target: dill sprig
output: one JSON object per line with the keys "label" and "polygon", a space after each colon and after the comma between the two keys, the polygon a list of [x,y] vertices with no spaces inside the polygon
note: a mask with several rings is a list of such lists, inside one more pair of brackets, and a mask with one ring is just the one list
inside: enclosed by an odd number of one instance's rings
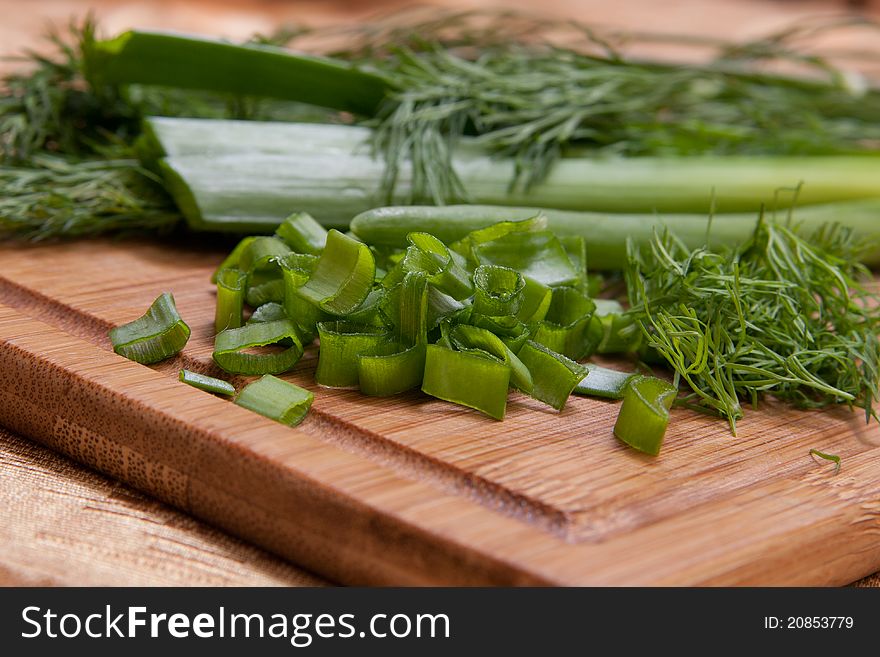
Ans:
{"label": "dill sprig", "polygon": [[[573,21],[545,20],[514,12],[477,11],[444,13],[416,10],[335,34],[347,37],[346,47],[332,54],[374,65],[385,73],[392,90],[378,117],[369,123],[375,127],[374,148],[387,162],[383,188],[391,195],[402,167],[412,165],[412,198],[431,198],[437,203],[468,200],[451,164],[451,151],[465,134],[492,152],[515,159],[516,167],[511,189],[522,189],[544,178],[555,161],[570,149],[586,149],[599,155],[792,154],[829,154],[876,150],[880,141],[880,128],[874,118],[880,111],[880,91],[866,89],[823,57],[803,49],[799,42],[821,31],[876,24],[852,17],[793,27],[744,44],[694,37],[604,31]],[[631,60],[622,55],[624,45],[657,39],[709,49],[715,54],[706,65],[678,65]],[[787,77],[761,71],[778,64],[794,66],[808,77]]]}
{"label": "dill sprig", "polygon": [[[111,85],[99,85],[85,78],[84,54],[97,37],[97,24],[91,15],[79,22],[73,21],[63,30],[51,30],[47,37],[52,50],[47,55],[33,51],[20,58],[26,70],[6,76],[0,85],[0,232],[0,237],[16,237],[37,240],[137,231],[162,232],[182,219],[162,187],[160,179],[140,166],[132,144],[140,133],[143,116],[151,115],[254,119],[285,118],[320,121],[327,113],[305,106],[207,92],[134,86],[124,89]],[[291,38],[288,31],[254,39],[262,43],[274,43]]]}
{"label": "dill sprig", "polygon": [[123,98],[117,89],[109,87],[94,88],[83,77],[83,51],[96,39],[96,23],[89,15],[81,22],[68,24],[66,31],[51,30],[47,36],[53,51],[45,55],[31,50],[20,59],[27,70],[6,76],[0,86],[3,91],[0,101],[0,162],[27,162],[35,153],[48,152],[80,157],[94,154],[97,147],[110,134],[123,141],[137,133],[138,114],[132,105]]}
{"label": "dill sprig", "polygon": [[135,160],[93,160],[72,162],[56,156],[34,155],[27,166],[0,166],[0,235],[11,235],[36,240],[60,237],[82,237],[114,232],[162,232],[174,226],[181,218],[154,175],[142,169]]}
{"label": "dill sprig", "polygon": [[764,392],[803,408],[821,408],[838,402],[865,409],[866,419],[878,417],[874,407],[880,388],[880,309],[877,298],[861,283],[869,273],[857,262],[859,247],[848,230],[836,225],[827,226],[805,239],[787,224],[760,216],[752,240],[735,250],[689,249],[667,231],[657,233],[648,249],[631,248],[626,276],[632,316],[647,338],[647,345],[656,351],[691,389],[681,400],[687,406],[716,413],[728,419],[732,432],[742,415],[741,398],[756,404]]}

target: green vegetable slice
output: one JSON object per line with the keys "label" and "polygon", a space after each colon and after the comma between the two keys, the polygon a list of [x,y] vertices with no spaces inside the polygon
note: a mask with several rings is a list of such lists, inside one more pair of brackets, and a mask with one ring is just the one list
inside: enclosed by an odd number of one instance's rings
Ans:
{"label": "green vegetable slice", "polygon": [[527,394],[531,394],[533,390],[533,379],[528,368],[508,346],[496,335],[485,329],[469,325],[459,324],[451,329],[448,338],[453,347],[461,351],[479,351],[497,359],[510,368],[510,383]]}
{"label": "green vegetable slice", "polygon": [[600,320],[594,316],[595,304],[578,289],[571,287],[559,287],[554,290],[550,305],[545,320],[537,324],[533,329],[533,340],[544,345],[552,350],[575,360],[579,360],[592,354],[603,337],[603,330]]}
{"label": "green vegetable slice", "polygon": [[501,420],[505,415],[511,369],[494,358],[474,352],[457,351],[435,344],[428,344],[427,348],[422,391],[429,395],[478,410],[495,419]]}
{"label": "green vegetable slice", "polygon": [[255,323],[263,323],[281,320],[288,319],[286,312],[281,304],[274,302],[268,302],[257,307],[247,321],[248,324]]}
{"label": "green vegetable slice", "polygon": [[360,390],[365,394],[373,396],[389,396],[398,394],[417,387],[423,382],[426,357],[426,345],[421,343],[403,349],[399,343],[389,343],[386,347],[388,354],[362,355],[358,358],[358,373]]}
{"label": "green vegetable slice", "polygon": [[237,264],[237,268],[248,274],[264,268],[277,269],[276,259],[291,252],[290,247],[283,241],[277,237],[265,236],[257,236],[252,239],[241,249]]}
{"label": "green vegetable slice", "polygon": [[604,317],[610,315],[621,314],[625,312],[623,305],[618,301],[614,299],[599,299],[592,299],[595,306],[595,314],[599,317]]}
{"label": "green vegetable slice", "polygon": [[[453,249],[467,258],[471,263],[476,264],[478,260],[474,248],[483,243],[490,242],[514,233],[523,233],[543,231],[547,229],[547,217],[541,212],[523,219],[511,221],[503,220],[492,222],[485,222],[482,226],[472,230],[452,245]],[[442,233],[447,226],[431,224],[432,230],[438,230]],[[367,216],[369,213],[363,213],[363,216]],[[353,226],[360,222],[353,222]]]}
{"label": "green vegetable slice", "polygon": [[320,343],[319,359],[315,374],[316,383],[329,387],[357,387],[359,382],[358,365],[358,357],[362,355],[372,355],[378,353],[388,343],[390,336],[387,328],[357,324],[346,321],[324,321],[317,324]]}
{"label": "green vegetable slice", "polygon": [[427,339],[428,305],[429,289],[426,273],[419,271],[407,272],[402,282],[390,290],[383,301],[383,313],[394,328],[396,340],[382,347],[373,355],[365,354],[358,357],[358,372],[361,391],[372,396],[394,395],[419,386],[423,380],[425,361],[425,346]]}
{"label": "green vegetable slice", "polygon": [[313,402],[314,396],[311,392],[300,387],[268,374],[244,387],[235,399],[236,404],[283,424],[294,426],[300,423],[305,417]]}
{"label": "green vegetable slice", "polygon": [[241,239],[212,275],[211,282],[216,283],[220,272],[226,269],[236,269],[241,270],[240,263],[242,254],[254,240],[258,239],[258,236],[249,236]]}
{"label": "green vegetable slice", "polygon": [[[213,356],[214,361],[224,370],[230,373],[248,375],[275,374],[287,371],[299,360],[303,352],[303,347],[299,333],[294,322],[288,319],[248,324],[239,328],[228,329],[216,335]],[[246,353],[248,349],[267,347],[277,344],[277,349],[265,351],[261,353]]]}
{"label": "green vegetable slice", "polygon": [[586,241],[583,235],[569,235],[565,236],[557,236],[578,276],[580,280],[580,285],[586,285],[588,272],[587,261]]}
{"label": "green vegetable slice", "polygon": [[144,364],[156,363],[180,352],[186,344],[190,335],[190,328],[180,317],[171,294],[166,292],[157,297],[144,315],[131,322],[114,328],[109,331],[109,337],[115,352],[131,360]]}
{"label": "green vegetable slice", "polygon": [[518,319],[527,324],[538,322],[544,320],[550,307],[553,292],[552,288],[530,278],[523,277],[525,282],[523,290],[523,298],[521,306],[517,314]]}
{"label": "green vegetable slice", "polygon": [[638,450],[653,455],[658,455],[662,445],[669,419],[669,410],[676,397],[677,389],[668,382],[654,377],[640,376],[630,381],[624,392],[623,400],[613,432],[620,440]]}
{"label": "green vegetable slice", "polygon": [[429,275],[428,281],[440,291],[456,300],[466,299],[473,294],[473,285],[466,269],[466,261],[462,256],[448,248],[442,241],[427,233],[412,233],[406,237],[411,244],[399,266],[405,271],[423,271]]}
{"label": "green vegetable slice", "polygon": [[235,394],[235,389],[233,385],[223,380],[194,372],[182,368],[179,372],[179,381],[183,382],[198,389],[213,393],[231,396]]}
{"label": "green vegetable slice", "polygon": [[304,212],[298,212],[289,216],[279,226],[276,231],[276,235],[281,239],[296,253],[318,255],[324,248],[327,238],[327,230],[310,215]]}
{"label": "green vegetable slice", "polygon": [[534,341],[527,341],[521,348],[517,355],[522,363],[529,369],[534,385],[530,394],[535,398],[549,405],[557,410],[562,410],[572,391],[587,371],[586,367],[559,354]]}
{"label": "green vegetable slice", "polygon": [[215,313],[215,334],[229,328],[236,328],[241,326],[246,281],[247,277],[246,273],[234,268],[227,268],[219,271],[216,276],[217,295]]}
{"label": "green vegetable slice", "polygon": [[510,268],[491,265],[481,265],[476,268],[473,277],[475,291],[473,305],[474,312],[490,316],[514,316],[518,314],[524,302],[524,290],[526,286],[525,278],[518,272]]}
{"label": "green vegetable slice", "polygon": [[616,354],[637,351],[643,343],[643,334],[634,316],[626,313],[612,313],[600,315],[597,308],[596,316],[602,326],[602,337],[596,348],[596,353],[603,354]]}
{"label": "green vegetable slice", "polygon": [[586,364],[587,374],[578,382],[573,391],[576,394],[614,399],[623,399],[625,391],[631,380],[639,374],[635,373],[626,373],[592,364]]}
{"label": "green vegetable slice", "polygon": [[370,291],[363,303],[356,309],[346,316],[346,320],[355,323],[377,326],[384,326],[385,322],[381,312],[381,307],[386,295],[385,291],[379,287]]}
{"label": "green vegetable slice", "polygon": [[296,290],[307,282],[311,276],[319,257],[313,255],[292,253],[281,257],[277,261],[282,273],[284,284],[284,298],[283,305],[288,318],[294,321],[300,330],[304,345],[312,341],[317,333],[316,322],[328,320],[331,316],[305,298],[297,294]]}
{"label": "green vegetable slice", "polygon": [[520,232],[510,233],[494,240],[472,246],[478,264],[503,266],[513,269],[530,278],[549,286],[576,285],[582,281],[581,273],[576,270],[559,240],[554,234],[548,231]]}
{"label": "green vegetable slice", "polygon": [[325,248],[318,260],[311,276],[305,284],[294,289],[294,293],[307,300],[323,311],[336,315],[346,315],[360,306],[364,301],[372,288],[375,272],[375,261],[372,253],[366,245],[351,238],[336,230],[331,230],[328,234]]}

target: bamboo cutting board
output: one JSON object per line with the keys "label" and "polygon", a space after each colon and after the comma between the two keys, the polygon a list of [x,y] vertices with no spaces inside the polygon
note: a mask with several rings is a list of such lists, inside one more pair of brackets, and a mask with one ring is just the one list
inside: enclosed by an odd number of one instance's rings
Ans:
{"label": "bamboo cutting board", "polygon": [[[621,446],[611,434],[617,404],[575,397],[561,414],[514,392],[503,423],[415,392],[388,399],[372,399],[354,392],[318,388],[311,380],[317,353],[311,349],[287,378],[316,392],[314,407],[303,425],[291,430],[175,380],[180,366],[218,376],[211,361],[214,291],[208,279],[225,252],[208,246],[183,249],[161,242],[87,241],[47,246],[4,245],[0,255],[0,423],[336,581],[357,584],[843,584],[880,569],[880,430],[846,409],[802,413],[771,402],[747,415],[734,439],[723,422],[682,410],[674,412],[662,454],[653,459]],[[193,334],[182,356],[150,368],[114,355],[106,335],[109,328],[137,317],[162,291],[171,291]],[[811,447],[842,456],[841,472],[809,457]]]}

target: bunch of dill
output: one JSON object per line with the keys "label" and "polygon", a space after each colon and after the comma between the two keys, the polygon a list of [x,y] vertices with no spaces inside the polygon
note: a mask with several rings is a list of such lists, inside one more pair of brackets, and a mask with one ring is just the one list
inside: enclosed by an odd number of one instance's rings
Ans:
{"label": "bunch of dill", "polygon": [[691,389],[681,400],[687,406],[725,416],[735,434],[736,421],[742,417],[741,398],[756,404],[764,392],[803,408],[818,408],[840,403],[865,409],[866,419],[878,417],[873,405],[880,393],[880,300],[863,283],[869,274],[858,262],[859,245],[848,230],[832,224],[805,238],[788,222],[776,222],[761,216],[751,239],[736,250],[689,249],[668,232],[657,232],[649,248],[630,248],[626,281],[631,304],[630,315],[642,330],[649,348],[653,348]]}
{"label": "bunch of dill", "polygon": [[[288,118],[293,110],[262,100],[203,92],[133,86],[124,90],[112,85],[99,85],[87,79],[84,67],[85,53],[97,37],[97,24],[90,15],[81,21],[71,23],[64,32],[53,31],[48,34],[48,54],[32,51],[20,58],[22,70],[6,76],[0,85],[0,235],[38,240],[124,232],[164,232],[181,223],[181,217],[158,177],[141,166],[134,144],[141,131],[142,117],[152,115],[251,119]],[[268,45],[290,37],[287,33],[254,39]],[[312,117],[315,110],[296,107],[293,118]]]}

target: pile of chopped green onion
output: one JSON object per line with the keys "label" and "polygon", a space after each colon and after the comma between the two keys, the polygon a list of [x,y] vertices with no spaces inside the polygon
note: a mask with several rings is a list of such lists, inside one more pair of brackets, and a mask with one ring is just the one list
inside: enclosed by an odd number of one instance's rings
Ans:
{"label": "pile of chopped green onion", "polygon": [[[337,230],[327,230],[305,213],[296,213],[280,225],[273,236],[244,237],[213,275],[217,290],[216,335],[213,359],[223,370],[236,375],[277,375],[289,371],[316,337],[321,345],[314,380],[325,387],[358,389],[369,396],[389,396],[416,389],[434,397],[474,409],[496,420],[504,419],[510,389],[517,390],[561,411],[572,392],[625,400],[617,436],[639,450],[658,453],[675,389],[654,378],[633,376],[577,362],[616,340],[619,351],[632,350],[639,341],[613,339],[623,309],[616,303],[594,301],[590,296],[584,238],[577,236],[560,237],[548,230],[546,217],[539,215],[523,221],[501,222],[473,231],[451,245],[426,232],[410,232],[405,250],[375,248]],[[629,382],[639,381],[635,402],[627,400]],[[642,420],[651,422],[651,431],[639,431]],[[247,319],[245,307],[254,309]]]}
{"label": "pile of chopped green onion", "polygon": [[[628,323],[618,302],[591,299],[584,238],[580,236],[560,237],[547,229],[547,218],[540,214],[523,221],[504,221],[473,231],[449,245],[427,232],[409,232],[405,250],[378,249],[334,229],[328,231],[306,213],[296,213],[283,222],[272,236],[249,236],[241,240],[212,276],[217,289],[213,360],[223,370],[233,375],[263,376],[240,391],[234,403],[288,425],[299,424],[312,404],[313,393],[274,376],[291,370],[316,337],[321,342],[315,380],[321,386],[357,389],[371,396],[388,396],[419,388],[428,395],[473,409],[499,421],[504,418],[511,387],[561,411],[572,392],[624,400],[614,433],[625,443],[650,455],[659,453],[676,389],[660,379],[623,373],[577,362],[599,351],[633,351],[641,344],[641,336],[625,337]],[[162,294],[143,317],[110,331],[116,352],[147,365],[181,352],[190,333],[177,311],[171,294]],[[230,397],[236,390],[229,382],[181,369],[178,380],[205,391]]]}

